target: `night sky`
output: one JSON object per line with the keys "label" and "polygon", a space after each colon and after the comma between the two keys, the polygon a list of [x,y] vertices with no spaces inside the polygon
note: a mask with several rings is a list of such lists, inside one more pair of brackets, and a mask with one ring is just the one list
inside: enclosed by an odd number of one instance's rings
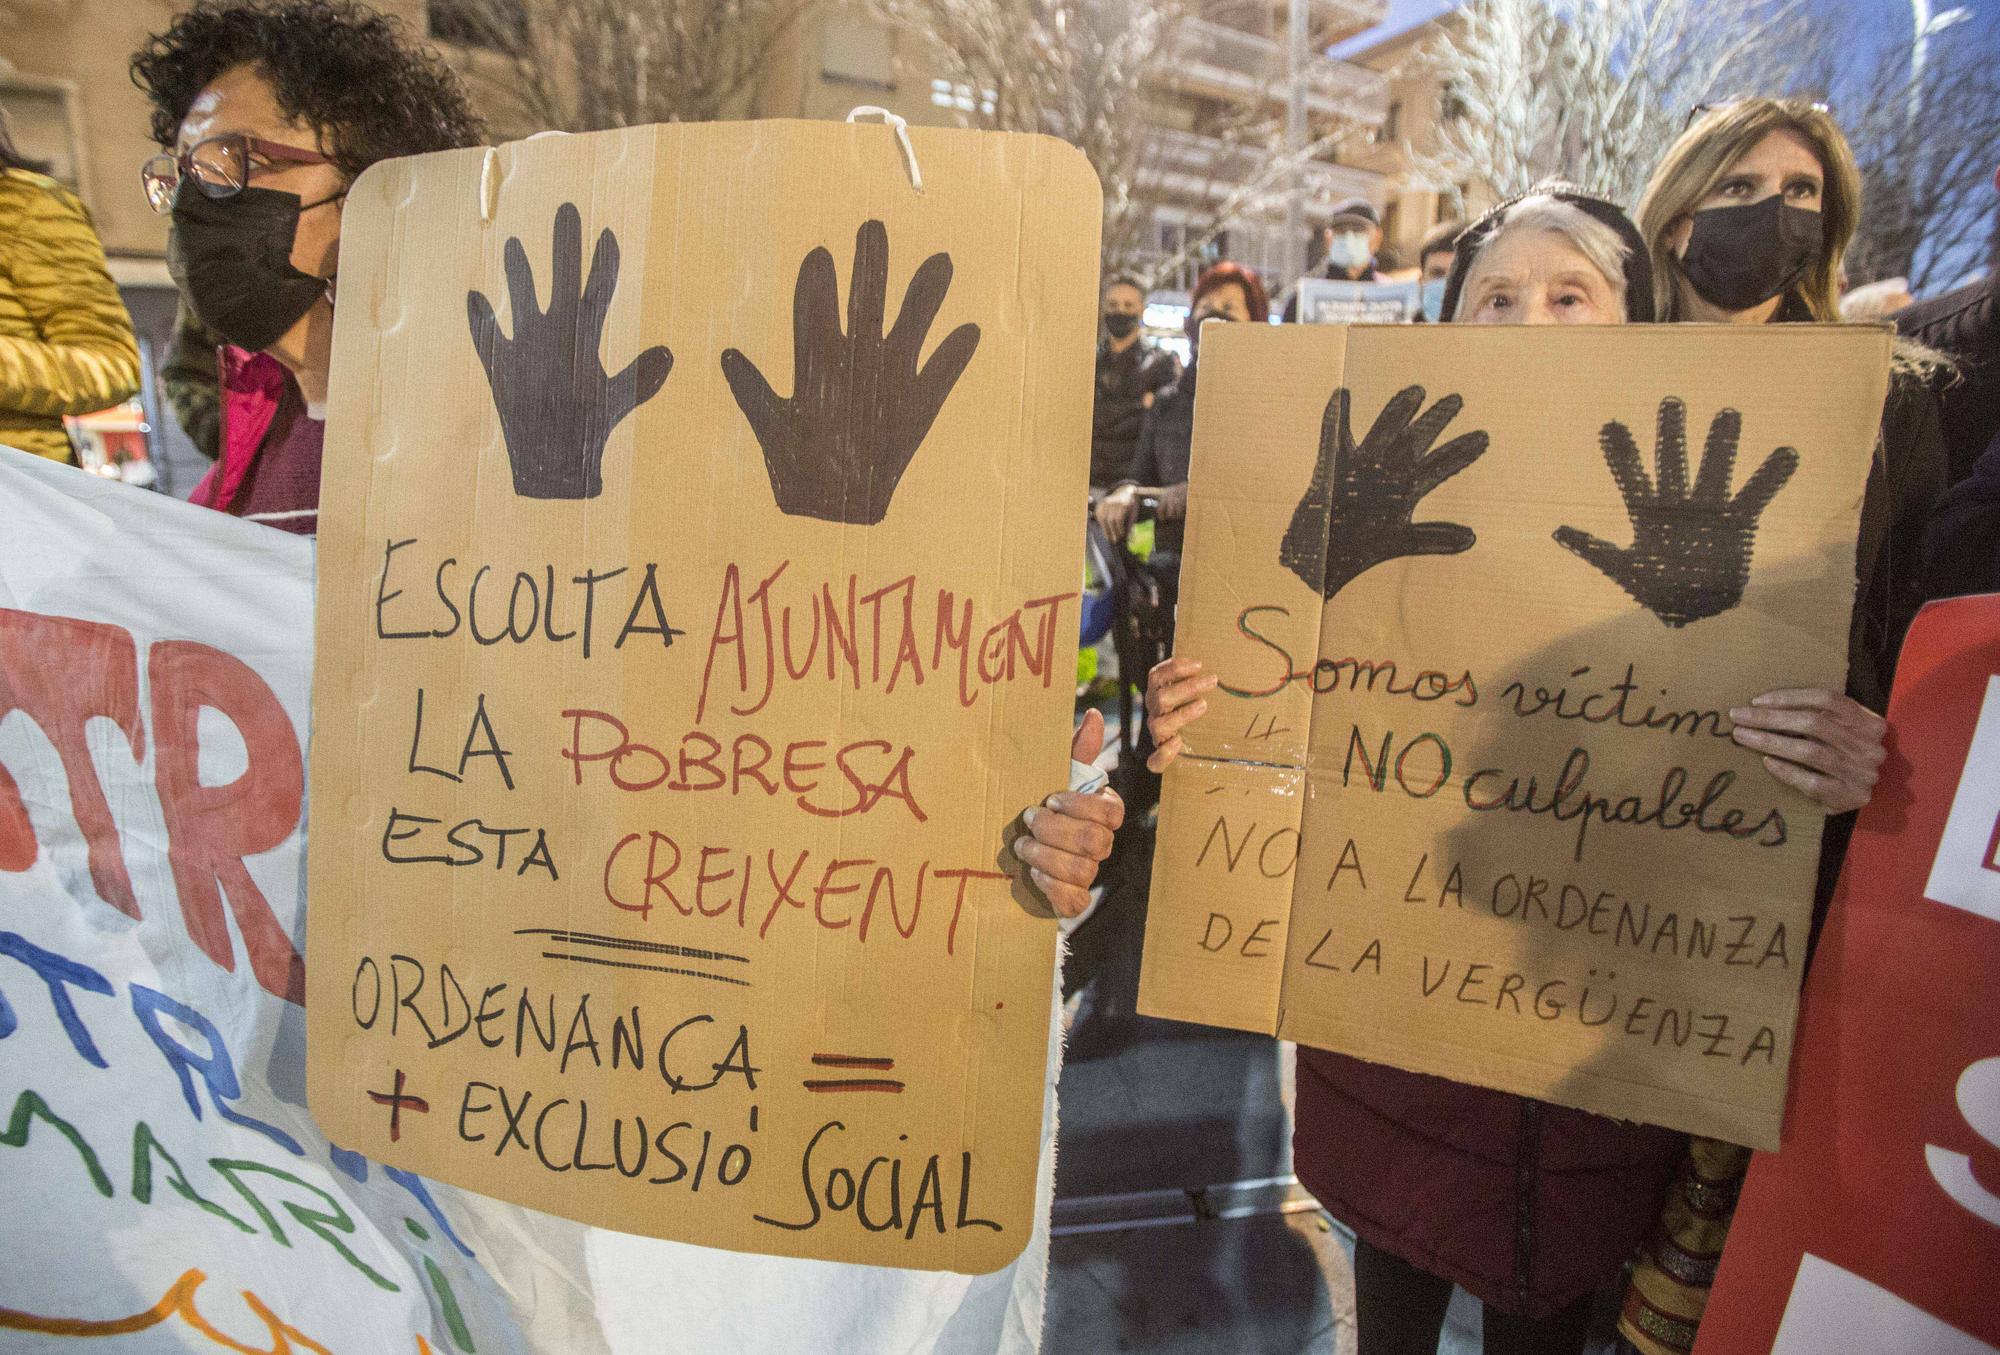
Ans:
{"label": "night sky", "polygon": [[[1857,63],[1872,61],[1886,43],[1907,32],[1912,21],[1909,0],[1809,0],[1812,9],[1839,31]],[[1453,8],[1456,0],[1390,0],[1384,23],[1360,40],[1341,44],[1334,49],[1336,56],[1392,33],[1399,32]],[[1992,44],[2000,59],[2000,0],[1963,0],[1976,16],[1970,21],[1979,40]],[[1933,10],[1952,8],[1953,0],[1933,0]],[[1954,37],[1966,35],[1963,27]]]}
{"label": "night sky", "polygon": [[[1913,21],[1910,0],[1806,0],[1813,12],[1838,38],[1838,47],[1847,55],[1847,78],[1857,78],[1877,65],[1885,48],[1906,39]],[[1996,79],[2000,79],[2000,0],[1932,0],[1933,13],[1964,4],[1974,17],[1948,31],[1938,42],[1975,43],[1991,52]],[[1456,0],[1390,0],[1384,22],[1366,33],[1335,46],[1331,54],[1345,57],[1454,8]],[[1852,100],[1838,81],[1829,97],[1838,119],[1844,96]],[[1962,266],[1969,271],[1978,268],[1977,246],[1970,246]],[[1995,159],[2000,161],[2000,148],[1995,148]],[[1948,134],[1948,119],[1942,130]],[[1713,0],[1725,4],[1733,0]]]}

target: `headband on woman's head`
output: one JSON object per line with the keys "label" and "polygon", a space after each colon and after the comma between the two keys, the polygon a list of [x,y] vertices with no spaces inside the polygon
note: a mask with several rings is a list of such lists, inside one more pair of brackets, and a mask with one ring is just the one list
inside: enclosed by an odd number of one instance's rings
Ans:
{"label": "headband on woman's head", "polygon": [[1561,180],[1547,180],[1498,204],[1469,225],[1454,240],[1454,258],[1441,306],[1441,318],[1449,322],[1454,315],[1474,258],[1501,227],[1511,209],[1527,199],[1545,196],[1579,209],[1593,219],[1611,228],[1625,248],[1624,266],[1626,321],[1647,324],[1655,319],[1651,260],[1646,244],[1635,223],[1614,203]]}

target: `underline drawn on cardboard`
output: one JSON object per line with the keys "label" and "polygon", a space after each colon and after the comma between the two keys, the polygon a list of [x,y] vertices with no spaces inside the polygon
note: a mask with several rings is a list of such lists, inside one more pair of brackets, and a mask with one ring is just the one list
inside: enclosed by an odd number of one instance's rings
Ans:
{"label": "underline drawn on cardboard", "polygon": [[818,246],[802,260],[795,288],[793,394],[782,400],[750,357],[732,347],[721,355],[722,371],[762,450],[777,507],[786,514],[857,525],[875,525],[885,518],[899,482],[979,344],[980,326],[967,322],[951,332],[919,370],[918,358],[950,285],[954,268],[948,252],[934,253],[915,271],[893,327],[884,332],[889,244],[883,221],[869,220],[857,232],[845,333],[840,325],[836,271],[831,251]]}
{"label": "underline drawn on cardboard", "polygon": [[540,953],[542,958],[618,969],[659,973],[672,976],[693,978],[743,987],[752,986],[749,980],[726,975],[674,966],[665,966],[630,960],[621,960],[589,955],[544,950]]}
{"label": "underline drawn on cardboard", "polygon": [[667,943],[646,941],[597,933],[555,928],[531,928],[515,928],[515,936],[548,936],[552,942],[573,946],[596,947],[661,955],[711,962],[718,961],[747,964],[748,957],[731,953]]}
{"label": "underline drawn on cardboard", "polygon": [[1432,445],[1463,406],[1459,395],[1446,395],[1421,414],[1426,390],[1413,384],[1388,400],[1364,439],[1357,446],[1351,432],[1351,394],[1346,386],[1337,387],[1324,410],[1316,468],[1279,547],[1279,562],[1328,601],[1357,576],[1376,565],[1405,556],[1459,554],[1473,547],[1477,537],[1471,527],[1451,522],[1412,522],[1413,512],[1424,497],[1477,460],[1488,448],[1486,432],[1463,433],[1432,451]]}
{"label": "underline drawn on cardboard", "polygon": [[620,270],[620,247],[609,227],[597,237],[587,280],[581,270],[581,217],[575,204],[564,202],[555,214],[551,257],[549,306],[538,308],[535,277],[520,237],[509,237],[503,250],[513,334],[502,336],[493,303],[479,290],[467,292],[467,311],[471,337],[487,375],[508,453],[516,494],[526,498],[568,500],[597,498],[602,492],[602,462],[609,435],[632,411],[658,393],[673,366],[673,355],[663,344],[644,350],[615,376],[607,375],[602,356],[605,322]]}
{"label": "underline drawn on cardboard", "polygon": [[[901,1094],[906,1084],[900,1080],[884,1077],[807,1078],[801,1083],[807,1091],[818,1093],[878,1093]],[[809,1060],[815,1067],[884,1073],[894,1070],[894,1059],[882,1057],[841,1054],[814,1053]]]}
{"label": "underline drawn on cardboard", "polygon": [[1630,431],[1616,420],[1604,424],[1599,445],[1625,504],[1635,537],[1632,547],[1623,548],[1571,526],[1557,528],[1553,539],[1609,577],[1668,627],[1678,628],[1738,607],[1748,580],[1759,517],[1799,467],[1799,453],[1785,445],[1773,451],[1734,497],[1730,494],[1741,431],[1741,414],[1727,407],[1714,415],[1693,490],[1688,490],[1684,403],[1670,396],[1658,407],[1657,483],[1649,479]]}
{"label": "underline drawn on cardboard", "polygon": [[420,1113],[428,1113],[431,1107],[426,1099],[405,1092],[406,1072],[399,1067],[395,1072],[393,1090],[389,1092],[370,1091],[366,1093],[369,1100],[389,1108],[389,1136],[392,1142],[400,1140],[400,1116],[405,1109]]}

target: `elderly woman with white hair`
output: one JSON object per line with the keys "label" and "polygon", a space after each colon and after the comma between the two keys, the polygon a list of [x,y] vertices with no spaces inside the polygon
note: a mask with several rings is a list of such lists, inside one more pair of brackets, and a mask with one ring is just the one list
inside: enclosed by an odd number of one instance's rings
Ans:
{"label": "elderly woman with white hair", "polygon": [[1650,322],[1655,317],[1651,262],[1637,228],[1616,205],[1558,181],[1549,181],[1495,207],[1457,236],[1455,260],[1442,305],[1445,319],[1459,323],[1518,324]]}
{"label": "elderly woman with white hair", "polygon": [[[1454,1282],[1482,1300],[1487,1355],[1578,1355],[1585,1347],[1594,1294],[1614,1279],[1649,1230],[1686,1143],[1685,1135],[1301,1046],[1298,1051],[1294,1157],[1296,1174],[1329,1211],[1353,1228],[1359,1355],[1435,1355]],[[1650,321],[1656,305],[1650,259],[1639,232],[1614,204],[1553,182],[1502,204],[1461,232],[1441,309],[1446,322],[1544,324]],[[1175,657],[1152,670],[1147,704],[1158,748],[1149,765],[1160,771],[1180,752],[1179,730],[1204,710],[1203,696],[1216,682],[1195,660]]]}

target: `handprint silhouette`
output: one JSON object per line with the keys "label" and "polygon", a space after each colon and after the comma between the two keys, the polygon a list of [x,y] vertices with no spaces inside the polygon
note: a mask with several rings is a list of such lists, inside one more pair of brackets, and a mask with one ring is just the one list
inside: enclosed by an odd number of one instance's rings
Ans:
{"label": "handprint silhouette", "polygon": [[1552,534],[1560,544],[1604,573],[1667,626],[1676,628],[1728,611],[1740,603],[1747,583],[1759,516],[1798,468],[1799,454],[1789,446],[1775,449],[1733,498],[1731,492],[1742,418],[1734,409],[1723,409],[1713,418],[1693,493],[1688,490],[1684,404],[1671,396],[1658,406],[1657,485],[1649,481],[1630,431],[1619,421],[1606,422],[1599,437],[1603,454],[1624,501],[1634,534],[1634,544],[1626,549],[1567,525]]}
{"label": "handprint silhouette", "polygon": [[783,513],[867,526],[883,521],[901,478],[977,347],[981,331],[976,324],[963,324],[942,340],[920,371],[917,360],[952,279],[952,260],[940,251],[916,269],[893,327],[884,335],[888,256],[886,227],[871,219],[857,231],[846,331],[841,330],[834,260],[825,247],[812,249],[800,266],[795,290],[793,395],[782,400],[750,359],[733,347],[720,356],[723,372],[762,449],[776,504]]}
{"label": "handprint silhouette", "polygon": [[551,293],[547,310],[539,310],[533,273],[519,237],[509,237],[503,250],[514,334],[503,337],[493,305],[481,291],[467,293],[467,311],[472,340],[485,369],[499,417],[517,494],[536,499],[588,499],[602,492],[601,465],[608,437],[620,421],[659,391],[672,367],[672,353],[662,345],[645,350],[615,376],[606,375],[601,356],[605,319],[619,274],[619,245],[609,227],[597,238],[587,281],[581,271],[581,218],[575,204],[563,203],[555,216],[551,260]]}
{"label": "handprint silhouette", "polygon": [[1412,523],[1413,511],[1425,496],[1476,461],[1488,448],[1485,432],[1464,433],[1432,451],[1431,446],[1463,406],[1459,395],[1446,395],[1419,416],[1426,394],[1421,386],[1409,386],[1385,404],[1366,437],[1357,446],[1350,430],[1350,390],[1338,387],[1325,408],[1315,473],[1280,545],[1279,562],[1329,601],[1350,581],[1375,565],[1407,555],[1461,553],[1476,543],[1472,528],[1449,522]]}

